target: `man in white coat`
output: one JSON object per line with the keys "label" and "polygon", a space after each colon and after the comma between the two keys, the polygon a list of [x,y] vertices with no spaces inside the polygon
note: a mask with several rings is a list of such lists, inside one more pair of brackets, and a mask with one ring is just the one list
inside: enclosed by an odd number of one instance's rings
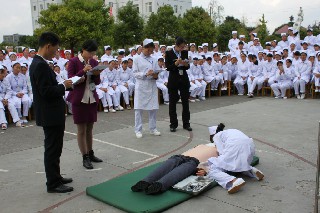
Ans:
{"label": "man in white coat", "polygon": [[[296,64],[295,69],[295,78],[293,82],[294,84],[295,96],[296,94],[297,99],[304,99],[305,97],[305,88],[306,84],[310,81],[311,73],[311,62],[307,60],[307,53],[304,51],[302,51],[301,54],[301,61]],[[300,90],[299,92],[299,88],[300,86]]]}
{"label": "man in white coat", "polygon": [[238,192],[243,185],[245,185],[245,181],[241,178],[237,178],[231,175],[227,174],[227,172],[242,172],[244,175],[255,178],[260,181],[264,178],[263,173],[254,167],[250,165],[253,159],[255,152],[255,146],[253,142],[252,138],[250,138],[242,132],[236,129],[232,129],[224,130],[224,124],[220,124],[217,126],[209,127],[210,138],[211,142],[215,143],[218,153],[218,157],[212,157],[208,159],[208,165],[209,167],[207,176],[217,181],[219,185],[228,190],[228,193],[231,194]]}
{"label": "man in white coat", "polygon": [[157,60],[151,56],[154,50],[154,44],[152,39],[145,39],[143,42],[143,48],[141,54],[134,57],[133,64],[133,74],[136,79],[135,90],[134,102],[135,116],[135,132],[137,138],[142,138],[142,116],[143,110],[148,111],[149,115],[149,127],[150,133],[156,136],[160,136],[161,134],[156,128],[156,113],[159,108],[158,99],[158,89],[156,83],[158,76],[159,69],[157,65]]}

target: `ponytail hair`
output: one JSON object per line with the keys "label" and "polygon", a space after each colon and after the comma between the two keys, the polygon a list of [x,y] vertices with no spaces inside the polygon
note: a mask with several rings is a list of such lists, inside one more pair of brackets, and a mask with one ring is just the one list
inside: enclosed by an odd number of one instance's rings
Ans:
{"label": "ponytail hair", "polygon": [[224,130],[225,125],[222,123],[220,123],[217,128],[216,130],[216,134],[217,133]]}

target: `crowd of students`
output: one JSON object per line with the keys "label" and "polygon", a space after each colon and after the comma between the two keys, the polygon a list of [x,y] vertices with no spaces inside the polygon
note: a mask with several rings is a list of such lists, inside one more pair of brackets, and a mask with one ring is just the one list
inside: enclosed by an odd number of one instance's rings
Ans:
{"label": "crowd of students", "polygon": [[[273,41],[267,42],[262,46],[256,33],[252,33],[248,42],[243,34],[238,36],[237,31],[232,31],[232,37],[228,44],[229,52],[220,53],[218,44],[214,43],[211,50],[207,42],[197,46],[194,42],[187,45],[190,67],[187,72],[190,82],[190,102],[205,101],[205,91],[209,83],[212,91],[217,90],[220,84],[222,90],[227,90],[228,82],[233,82],[239,95],[245,95],[244,85],[247,85],[248,91],[247,95],[251,98],[255,89],[259,90],[264,86],[271,86],[276,99],[286,99],[286,89],[294,88],[296,99],[305,99],[306,83],[315,82],[315,92],[320,92],[320,35],[314,36],[312,29],[308,29],[306,37],[302,40],[295,28],[289,28],[288,33],[281,33],[281,41]],[[23,48],[23,56],[18,58],[12,47],[7,46],[5,50],[0,51],[0,123],[3,130],[7,129],[7,122],[5,114],[6,108],[10,113],[13,121],[17,127],[26,126],[29,109],[32,105],[33,97],[28,69],[36,53],[36,49]],[[105,112],[123,111],[124,107],[120,105],[121,93],[127,110],[131,109],[130,102],[134,93],[136,80],[133,74],[133,63],[136,55],[140,55],[143,47],[140,45],[130,48],[128,56],[123,48],[115,52],[111,46],[104,46],[105,54],[99,59],[96,55],[95,58],[100,64],[109,66],[100,75],[101,83],[95,87]],[[154,41],[155,48],[152,56],[156,58],[161,71],[156,82],[158,88],[162,91],[164,104],[169,105],[169,97],[167,85],[169,73],[165,67],[164,59],[167,50],[171,50],[175,46],[160,45],[158,41]],[[72,50],[64,50],[64,57],[61,57],[61,51],[57,51],[55,58],[47,62],[56,74],[57,81],[61,83],[68,78],[68,62],[72,56]],[[68,106],[68,112],[72,113],[71,103],[66,102]],[[64,96],[68,97],[68,90]]]}

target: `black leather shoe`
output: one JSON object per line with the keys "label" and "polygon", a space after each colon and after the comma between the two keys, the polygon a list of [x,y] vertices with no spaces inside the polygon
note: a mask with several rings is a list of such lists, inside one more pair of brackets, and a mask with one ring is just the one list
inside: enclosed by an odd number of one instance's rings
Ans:
{"label": "black leather shoe", "polygon": [[89,157],[89,155],[84,155],[83,158],[83,166],[87,169],[93,169],[93,166]]}
{"label": "black leather shoe", "polygon": [[73,187],[70,187],[62,184],[56,187],[57,188],[48,189],[47,192],[50,193],[65,193],[73,191]]}
{"label": "black leather shoe", "polygon": [[71,178],[63,178],[60,180],[62,184],[67,184],[73,182],[73,179]]}
{"label": "black leather shoe", "polygon": [[89,157],[92,162],[97,162],[95,163],[104,162],[102,160],[95,156],[93,150],[89,151]]}
{"label": "black leather shoe", "polygon": [[162,193],[162,184],[158,182],[156,182],[152,183],[146,190],[145,188],[145,194],[150,195],[154,195]]}
{"label": "black leather shoe", "polygon": [[176,128],[171,127],[170,130],[170,132],[176,132]]}
{"label": "black leather shoe", "polygon": [[189,127],[184,127],[184,129],[188,131],[192,131],[192,129],[189,125]]}

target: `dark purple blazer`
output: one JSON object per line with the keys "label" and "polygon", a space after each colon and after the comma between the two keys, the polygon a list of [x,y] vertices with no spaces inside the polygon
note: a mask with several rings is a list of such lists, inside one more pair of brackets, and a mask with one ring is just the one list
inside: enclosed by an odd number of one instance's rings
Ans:
{"label": "dark purple blazer", "polygon": [[[73,78],[71,77],[77,76],[81,77],[83,76],[85,77],[85,81],[79,84],[74,85],[74,87],[72,91],[70,91],[66,100],[73,104],[80,104],[84,94],[87,77],[91,77],[95,84],[98,85],[100,84],[100,77],[99,75],[95,76],[87,76],[85,72],[83,71],[84,67],[84,64],[80,61],[78,57],[73,57],[75,58],[70,59],[68,66],[68,78]],[[89,63],[92,67],[93,68],[97,66],[98,62],[94,59],[90,59]],[[99,103],[99,99],[95,89],[93,92],[94,98],[95,96],[96,103]]]}

